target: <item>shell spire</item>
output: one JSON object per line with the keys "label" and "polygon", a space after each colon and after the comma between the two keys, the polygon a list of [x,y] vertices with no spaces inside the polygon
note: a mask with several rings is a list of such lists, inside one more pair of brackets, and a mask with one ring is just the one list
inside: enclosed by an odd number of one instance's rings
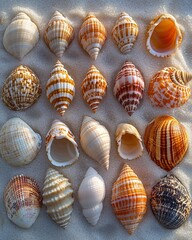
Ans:
{"label": "shell spire", "polygon": [[175,83],[179,82],[177,83],[184,85],[191,81],[192,79],[192,73],[190,73],[178,70],[175,70],[172,74],[171,79],[172,77],[172,79]]}

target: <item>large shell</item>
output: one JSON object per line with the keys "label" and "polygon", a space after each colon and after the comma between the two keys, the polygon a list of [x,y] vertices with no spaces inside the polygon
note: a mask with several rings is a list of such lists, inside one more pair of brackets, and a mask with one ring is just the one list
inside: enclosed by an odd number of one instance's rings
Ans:
{"label": "large shell", "polygon": [[96,225],[100,217],[102,209],[103,209],[103,203],[102,203],[105,197],[105,186],[103,178],[92,168],[90,167],[87,171],[83,180],[79,187],[78,194],[79,201],[83,209],[83,214],[89,223],[93,225]]}
{"label": "large shell", "polygon": [[13,70],[4,83],[2,91],[2,99],[5,104],[11,109],[17,111],[26,109],[35,103],[40,96],[42,91],[38,77],[34,74],[32,70],[26,66],[20,65],[14,70]]}
{"label": "large shell", "polygon": [[121,52],[121,53],[125,54],[129,53],[132,49],[135,42],[137,38],[138,32],[138,26],[136,22],[125,12],[122,12],[117,20],[115,25],[112,30],[112,36],[114,41]]}
{"label": "large shell", "polygon": [[57,171],[51,168],[50,167],[47,171],[44,183],[43,192],[43,203],[47,208],[47,212],[52,219],[54,221],[60,226],[64,228],[66,227],[70,220],[71,215],[72,211],[73,210],[72,205],[74,201],[73,194],[73,190],[70,183],[68,182],[70,181]]}
{"label": "large shell", "polygon": [[118,218],[129,234],[131,234],[135,231],[142,219],[146,212],[147,208],[147,196],[144,187],[142,183],[137,176],[133,171],[128,165],[124,164],[124,165],[121,171],[120,175],[114,184],[112,190],[112,194],[111,203],[117,218]]}
{"label": "large shell", "polygon": [[39,32],[37,27],[25,13],[22,12],[17,14],[15,18],[13,18],[11,22],[7,27],[4,34],[3,39],[3,44],[5,48],[10,54],[19,59],[21,59],[31,51],[39,40]]}
{"label": "large shell", "polygon": [[142,76],[140,72],[135,66],[135,65],[130,62],[126,61],[117,76],[115,80],[114,90],[114,94],[117,99],[122,105],[128,113],[131,116],[135,111],[143,96],[144,86],[144,81]]}
{"label": "large shell", "polygon": [[188,192],[184,185],[178,180],[179,179],[172,174],[166,176],[159,181],[152,189],[150,202],[153,213],[156,218],[159,222],[161,224],[165,227],[171,229],[175,229],[181,226],[188,218],[192,207],[192,203]]}
{"label": "large shell", "polygon": [[165,115],[163,116],[159,116],[149,123],[145,130],[144,137],[144,142],[147,150],[152,160],[159,166],[163,169],[169,171],[181,162],[188,148],[189,143],[187,133],[185,127],[172,116]]}
{"label": "large shell", "polygon": [[97,121],[90,117],[86,116],[85,116],[83,120],[80,132],[80,142],[83,149],[88,156],[95,160],[103,166],[107,171],[109,167],[110,144],[110,137],[108,132],[106,128]]}
{"label": "large shell", "polygon": [[56,11],[53,16],[49,22],[44,34],[44,40],[47,45],[52,52],[58,57],[61,58],[73,39],[74,37],[74,30],[71,24],[67,18],[63,16],[60,12]]}
{"label": "large shell", "polygon": [[97,57],[101,49],[104,44],[107,37],[106,29],[105,28],[101,22],[96,18],[94,14],[90,13],[89,13],[85,19],[80,29],[79,34],[79,40],[82,47],[91,57],[92,59],[96,60]]}
{"label": "large shell", "polygon": [[30,228],[32,225],[36,220],[39,214],[41,206],[42,200],[41,194],[37,184],[35,180],[29,177],[21,175],[20,175],[13,177],[9,182],[5,189],[4,194],[4,202],[8,217],[13,223],[22,228]]}
{"label": "large shell", "polygon": [[86,76],[81,85],[83,97],[85,100],[89,105],[94,113],[96,112],[100,103],[106,92],[107,88],[107,82],[103,76],[99,71],[93,64],[88,71]]}
{"label": "large shell", "polygon": [[29,125],[27,125],[24,121],[19,118],[11,118],[3,125],[0,131],[0,153],[2,158],[9,164],[13,166],[22,166],[28,164],[35,158],[41,147],[41,137],[39,134],[34,132]]}
{"label": "large shell", "polygon": [[69,106],[72,101],[75,94],[75,83],[74,81],[68,73],[61,62],[57,61],[51,72],[50,77],[47,83],[46,88],[46,94],[48,99],[53,106],[62,117]]}

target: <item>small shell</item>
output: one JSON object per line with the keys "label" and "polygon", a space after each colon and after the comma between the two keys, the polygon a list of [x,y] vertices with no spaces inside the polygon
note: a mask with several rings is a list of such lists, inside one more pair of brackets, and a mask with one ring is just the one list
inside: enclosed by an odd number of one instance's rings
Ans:
{"label": "small shell", "polygon": [[130,62],[126,61],[117,76],[115,80],[114,91],[114,95],[121,104],[123,106],[130,116],[134,113],[143,96],[144,86],[144,81],[142,76],[140,72],[135,66],[135,65]]}
{"label": "small shell", "polygon": [[166,176],[159,181],[152,189],[150,202],[153,213],[156,218],[159,222],[161,224],[166,228],[173,229],[179,228],[188,218],[192,207],[192,203],[188,192],[184,185],[178,180],[179,179],[172,174]]}
{"label": "small shell", "polygon": [[37,184],[35,180],[29,177],[21,175],[20,175],[13,177],[9,182],[5,189],[4,194],[4,202],[8,217],[13,223],[22,228],[30,228],[32,225],[36,220],[39,214],[41,206],[42,199],[40,191]]}
{"label": "small shell", "polygon": [[121,52],[121,53],[125,54],[129,53],[132,49],[135,42],[137,38],[138,32],[138,27],[137,23],[127,14],[128,13],[122,12],[117,20],[115,25],[112,30],[112,36],[115,43]]}
{"label": "small shell", "polygon": [[128,165],[124,164],[119,177],[113,185],[111,203],[117,218],[118,218],[129,234],[131,234],[135,231],[142,219],[146,212],[147,208],[147,196],[144,187],[142,183],[137,176],[133,171]]}
{"label": "small shell", "polygon": [[53,16],[49,22],[44,34],[44,40],[47,45],[52,52],[58,57],[61,58],[73,39],[74,37],[74,30],[71,24],[67,18],[63,16],[60,12],[56,11]]}
{"label": "small shell", "polygon": [[88,71],[86,76],[82,83],[81,87],[84,100],[88,103],[94,113],[96,112],[101,101],[104,96],[107,89],[107,82],[103,76],[99,71],[93,64]]}
{"label": "small shell", "polygon": [[19,59],[21,59],[31,51],[37,43],[39,39],[39,32],[37,27],[26,14],[21,12],[21,13],[17,14],[15,18],[13,18],[11,22],[7,27],[4,34],[3,39],[3,44],[5,48],[10,54]]}
{"label": "small shell", "polygon": [[145,130],[144,137],[144,142],[147,150],[152,160],[159,166],[164,170],[169,171],[181,162],[188,148],[189,143],[187,133],[185,127],[172,116],[164,115],[166,116],[161,116],[156,118],[148,124]]}

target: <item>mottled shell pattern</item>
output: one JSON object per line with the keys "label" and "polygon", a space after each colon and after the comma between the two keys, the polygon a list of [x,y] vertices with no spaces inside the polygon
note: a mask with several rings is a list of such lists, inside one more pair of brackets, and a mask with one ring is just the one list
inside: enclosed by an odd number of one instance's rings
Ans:
{"label": "mottled shell pattern", "polygon": [[140,72],[135,66],[135,65],[130,62],[126,61],[118,74],[115,80],[114,91],[114,95],[121,104],[125,109],[130,116],[134,113],[143,96],[144,86],[144,81],[142,76]]}
{"label": "mottled shell pattern", "polygon": [[19,175],[14,177],[9,181],[9,182],[4,191],[4,202],[8,217],[13,223],[22,228],[30,228],[36,220],[39,214],[42,203],[42,199],[40,191],[38,186],[35,180],[27,176]]}
{"label": "mottled shell pattern", "polygon": [[192,206],[192,202],[189,194],[187,190],[184,185],[180,182],[178,178],[172,174],[164,177],[153,187],[151,194],[150,204],[154,215],[160,224],[161,224],[166,228],[171,229],[175,229],[180,227],[188,218],[189,217]]}
{"label": "mottled shell pattern", "polygon": [[78,198],[81,205],[83,209],[83,214],[89,223],[93,225],[93,226],[96,225],[100,217],[103,207],[103,201],[105,197],[105,186],[103,178],[92,168],[90,167],[87,171],[83,180],[80,185],[78,192]]}
{"label": "mottled shell pattern", "polygon": [[70,181],[57,171],[51,168],[50,167],[47,171],[44,183],[43,192],[43,203],[47,208],[47,212],[52,219],[54,221],[60,226],[64,229],[67,225],[69,223],[72,211],[73,210],[72,205],[74,201],[73,195],[73,191]]}
{"label": "mottled shell pattern", "polygon": [[145,214],[147,209],[147,196],[143,185],[139,178],[137,176],[130,167],[126,164],[124,164],[119,177],[113,185],[111,203],[116,216],[121,223],[125,228],[129,234],[133,234],[134,230],[135,231]]}
{"label": "mottled shell pattern", "polygon": [[149,123],[145,130],[144,137],[144,142],[147,150],[152,160],[159,166],[163,169],[167,171],[171,170],[182,161],[183,158],[186,153],[189,144],[187,132],[184,126],[172,116],[165,115],[163,116],[159,116]]}

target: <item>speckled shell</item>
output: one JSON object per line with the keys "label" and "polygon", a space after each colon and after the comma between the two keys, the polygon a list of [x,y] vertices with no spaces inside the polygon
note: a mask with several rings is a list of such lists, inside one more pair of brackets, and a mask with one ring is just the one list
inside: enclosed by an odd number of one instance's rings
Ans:
{"label": "speckled shell", "polygon": [[121,223],[125,228],[129,234],[133,234],[134,230],[135,231],[145,214],[147,209],[147,196],[144,187],[142,183],[137,176],[133,171],[128,165],[124,164],[119,177],[113,185],[111,203],[116,216]]}
{"label": "speckled shell", "polygon": [[180,227],[188,218],[192,207],[192,203],[188,192],[184,185],[178,180],[179,179],[172,174],[166,176],[159,181],[152,189],[150,202],[153,213],[156,218],[160,224],[161,224],[165,227],[171,229],[175,229]]}
{"label": "speckled shell", "polygon": [[57,61],[51,72],[50,77],[47,83],[46,88],[46,94],[48,99],[53,106],[62,117],[69,106],[72,101],[75,94],[75,83],[74,81],[68,73],[61,62]]}
{"label": "speckled shell", "polygon": [[90,13],[89,13],[85,19],[80,29],[79,34],[79,40],[80,44],[85,51],[90,55],[92,59],[96,60],[97,57],[106,40],[107,36],[106,30],[103,24],[96,18],[94,14]]}
{"label": "speckled shell", "polygon": [[47,212],[52,219],[54,221],[60,226],[64,229],[67,225],[69,223],[72,211],[73,210],[72,205],[74,201],[73,195],[73,191],[70,181],[57,171],[51,168],[50,167],[47,171],[44,183],[43,192],[43,203],[47,208]]}
{"label": "speckled shell", "polygon": [[115,25],[112,30],[112,36],[115,43],[121,52],[121,53],[125,54],[129,53],[132,49],[135,42],[137,38],[138,32],[138,27],[137,23],[127,14],[128,13],[122,12],[117,20]]}
{"label": "speckled shell", "polygon": [[61,12],[56,11],[53,16],[49,22],[44,34],[44,40],[47,45],[52,52],[58,57],[61,58],[73,39],[74,37],[74,30],[69,20],[60,13]]}
{"label": "speckled shell", "polygon": [[21,175],[20,175],[13,177],[9,182],[4,191],[4,202],[8,217],[13,223],[22,228],[30,228],[32,225],[36,220],[39,214],[41,206],[42,200],[41,194],[38,186],[35,180],[29,177]]}
{"label": "speckled shell", "polygon": [[106,92],[107,88],[107,82],[106,80],[96,67],[93,64],[88,71],[86,76],[82,83],[81,87],[84,100],[86,101],[94,113],[96,112],[100,103]]}
{"label": "speckled shell", "polygon": [[143,96],[144,86],[144,81],[142,76],[140,72],[135,66],[135,65],[130,62],[126,61],[118,74],[115,80],[114,91],[114,95],[121,104],[125,109],[130,116],[134,113]]}
{"label": "speckled shell", "polygon": [[189,143],[187,133],[185,127],[172,116],[165,115],[163,116],[159,116],[149,123],[145,130],[144,137],[144,142],[147,150],[152,160],[159,166],[163,169],[169,171],[181,162],[188,148]]}

